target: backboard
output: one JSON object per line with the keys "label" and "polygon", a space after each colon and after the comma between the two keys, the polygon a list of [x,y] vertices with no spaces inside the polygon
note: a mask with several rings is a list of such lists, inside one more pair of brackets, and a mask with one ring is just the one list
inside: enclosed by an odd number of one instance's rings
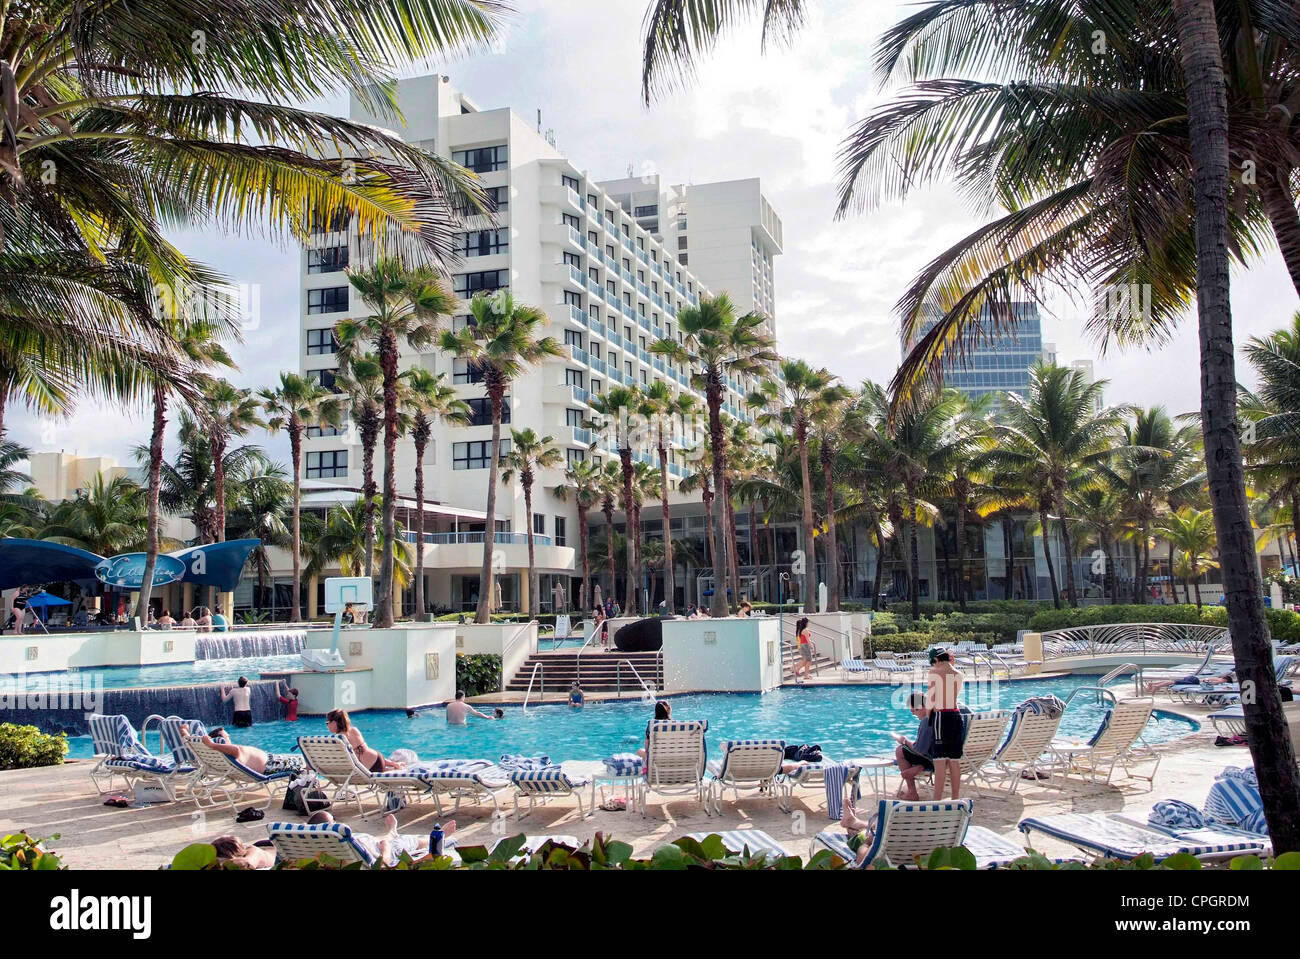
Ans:
{"label": "backboard", "polygon": [[373,606],[373,585],[371,577],[327,577],[324,586],[325,613],[343,612],[348,604],[352,604],[356,612],[369,612]]}

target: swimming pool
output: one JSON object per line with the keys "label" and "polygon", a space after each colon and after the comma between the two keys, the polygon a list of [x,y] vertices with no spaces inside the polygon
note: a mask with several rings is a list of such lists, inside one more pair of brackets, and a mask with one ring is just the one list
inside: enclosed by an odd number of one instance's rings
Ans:
{"label": "swimming pool", "polygon": [[[641,744],[651,707],[637,700],[591,703],[578,710],[556,703],[528,707],[506,706],[503,722],[472,718],[469,727],[447,726],[441,709],[422,710],[409,720],[403,711],[366,711],[354,717],[368,742],[386,753],[401,747],[415,750],[421,758],[496,758],[505,754],[548,755],[555,761],[603,758],[614,753],[634,750]],[[917,723],[902,705],[907,691],[899,687],[867,686],[784,687],[765,694],[694,694],[671,697],[674,719],[708,719],[707,744],[713,756],[724,739],[781,738],[790,743],[819,743],[827,756],[844,758],[893,752],[892,731],[914,736]],[[1064,699],[1075,687],[1096,683],[1097,676],[1078,676],[968,685],[962,698],[973,709],[1009,708],[1033,695],[1053,694]],[[236,731],[236,740],[279,753],[293,750],[297,736],[326,733],[323,718],[312,716],[295,723],[276,721]],[[1104,709],[1086,694],[1075,698],[1061,723],[1062,736],[1088,736],[1098,728]],[[1147,742],[1165,742],[1194,732],[1200,724],[1171,713],[1156,713],[1146,731]],[[70,738],[72,757],[91,756],[89,737]]]}

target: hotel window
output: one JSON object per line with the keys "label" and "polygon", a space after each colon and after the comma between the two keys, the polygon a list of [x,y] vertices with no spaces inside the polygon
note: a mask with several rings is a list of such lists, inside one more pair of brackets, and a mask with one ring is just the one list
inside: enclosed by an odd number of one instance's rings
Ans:
{"label": "hotel window", "polygon": [[580,184],[577,179],[567,175],[562,175],[562,184],[575,192],[580,192]]}
{"label": "hotel window", "polygon": [[308,290],[308,314],[321,314],[343,312],[348,310],[348,286]]}
{"label": "hotel window", "polygon": [[307,371],[304,376],[308,381],[319,384],[323,388],[336,392],[342,392],[337,382],[338,374],[338,369],[321,369]]}
{"label": "hotel window", "polygon": [[629,381],[634,376],[633,369],[633,365],[631,361],[626,361],[624,365],[625,365],[625,373]]}
{"label": "hotel window", "polygon": [[564,330],[564,341],[565,345],[571,345],[580,349],[583,348],[583,333],[570,330]]}
{"label": "hotel window", "polygon": [[480,369],[470,366],[466,360],[457,358],[453,360],[453,384],[471,384],[483,382],[483,375]]}
{"label": "hotel window", "polygon": [[346,209],[340,208],[328,214],[317,211],[312,213],[310,230],[314,234],[343,231],[346,227],[348,222],[348,215]]}
{"label": "hotel window", "polygon": [[622,265],[624,270],[630,272],[631,266],[631,262],[629,258],[624,257],[622,260]]}
{"label": "hotel window", "polygon": [[679,250],[686,250],[688,247],[688,238],[684,235],[679,235],[677,238],[677,246]]}
{"label": "hotel window", "polygon": [[587,194],[587,202],[590,207],[595,208],[598,204],[598,197],[594,194]]}
{"label": "hotel window", "polygon": [[630,237],[630,228],[628,224],[622,224],[621,229],[624,237]]}
{"label": "hotel window", "polygon": [[332,329],[309,329],[307,333],[307,355],[324,355],[338,353],[339,346]]}
{"label": "hotel window", "polygon": [[641,383],[644,385],[648,385],[648,372],[643,369],[640,372]]}
{"label": "hotel window", "polygon": [[344,450],[308,452],[306,458],[306,478],[315,479],[346,477],[348,469],[348,452]]}
{"label": "hotel window", "polygon": [[679,263],[684,266],[689,264],[688,254],[684,253],[680,253],[678,256]]}
{"label": "hotel window", "polygon": [[594,231],[588,231],[587,236],[588,242],[594,244],[598,244],[599,239],[598,234]]}
{"label": "hotel window", "polygon": [[454,291],[460,298],[470,298],[475,292],[492,291],[509,287],[509,270],[490,270],[454,275]]}
{"label": "hotel window", "polygon": [[599,270],[593,266],[588,269],[588,275],[591,280],[599,284]]}
{"label": "hotel window", "polygon": [[502,228],[493,230],[472,231],[462,235],[458,249],[459,255],[467,257],[483,256],[507,251],[509,247],[509,229]]}
{"label": "hotel window", "polygon": [[539,513],[533,515],[533,529],[534,535],[544,536],[546,526],[545,519],[545,515]]}
{"label": "hotel window", "polygon": [[578,217],[568,214],[562,214],[562,220],[565,225],[576,230],[580,229],[580,222]]}
{"label": "hotel window", "polygon": [[606,282],[606,289],[611,302],[617,299],[616,285],[614,281],[610,280]]}
{"label": "hotel window", "polygon": [[468,315],[460,315],[453,317],[452,324],[453,332],[459,332],[468,327],[476,327],[477,323],[476,318],[472,314]]}
{"label": "hotel window", "polygon": [[574,306],[580,309],[582,305],[582,301],[581,294],[566,290],[564,293],[564,304]]}
{"label": "hotel window", "polygon": [[[490,426],[492,422],[491,415],[491,404],[489,398],[481,397],[466,400],[470,413],[470,419],[469,426]],[[502,424],[509,424],[511,420],[510,404],[508,400],[502,400]]]}
{"label": "hotel window", "polygon": [[568,252],[563,252],[563,261],[565,265],[580,267],[581,265],[581,259],[579,255]]}
{"label": "hotel window", "polygon": [[583,449],[568,448],[566,452],[567,465],[571,466],[576,463],[585,461],[587,458],[587,451]]}
{"label": "hotel window", "polygon": [[308,274],[318,274],[341,271],[347,268],[349,263],[349,248],[344,245],[340,246],[308,250],[307,269]]}
{"label": "hotel window", "polygon": [[637,236],[636,243],[638,248],[643,251],[645,250],[645,245],[643,237]]}
{"label": "hotel window", "polygon": [[505,186],[487,187],[484,192],[495,207],[495,211],[500,211],[507,210],[509,206],[509,188]]}
{"label": "hotel window", "polygon": [[583,411],[576,409],[568,408],[566,411],[566,425],[573,428],[583,428],[584,418]]}
{"label": "hotel window", "polygon": [[342,435],[346,435],[348,431],[348,427],[344,426],[336,426],[326,425],[324,426],[310,426],[306,428],[305,435],[309,438],[315,438],[330,437]]}
{"label": "hotel window", "polygon": [[452,158],[454,162],[476,173],[490,172],[504,169],[508,161],[508,151],[506,145],[500,145],[460,151],[453,151]]}
{"label": "hotel window", "polygon": [[635,217],[640,218],[651,216],[655,216],[659,213],[657,204],[639,206],[635,207]]}
{"label": "hotel window", "polygon": [[554,516],[554,545],[559,546],[563,546],[567,545],[567,541],[566,518],[562,516]]}
{"label": "hotel window", "polygon": [[571,369],[566,369],[565,374],[565,384],[571,386],[576,386],[580,388],[584,388],[585,378],[583,371]]}
{"label": "hotel window", "polygon": [[[491,440],[453,443],[453,470],[490,469],[491,445]],[[499,449],[499,457],[504,457],[510,453],[510,440],[502,440]]]}

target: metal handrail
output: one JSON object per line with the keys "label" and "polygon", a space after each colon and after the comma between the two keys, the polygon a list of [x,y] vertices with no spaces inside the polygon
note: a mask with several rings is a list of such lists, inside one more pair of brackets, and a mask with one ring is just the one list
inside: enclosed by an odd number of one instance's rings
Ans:
{"label": "metal handrail", "polygon": [[645,680],[641,676],[633,663],[627,660],[620,659],[616,668],[616,696],[621,699],[621,669],[626,665],[633,673],[642,686],[644,694],[643,701],[649,701],[655,698],[654,690],[646,684]]}
{"label": "metal handrail", "polygon": [[[1208,645],[1219,645],[1228,640],[1228,628],[1199,624],[1175,623],[1123,623],[1073,627],[1041,632],[1044,659],[1088,655],[1108,655],[1120,652],[1202,654]],[[1053,645],[1062,643],[1086,648],[1063,648]]]}
{"label": "metal handrail", "polygon": [[533,683],[536,678],[540,669],[542,675],[542,679],[540,688],[540,698],[544,700],[544,666],[540,661],[534,665],[523,705],[523,712],[526,713]]}
{"label": "metal handrail", "polygon": [[839,642],[844,639],[843,634],[839,631],[810,620],[808,624],[808,628],[824,634],[831,642],[832,646],[832,658],[837,665],[840,660],[839,649]]}
{"label": "metal handrail", "polygon": [[1078,693],[1085,691],[1090,691],[1096,693],[1096,701],[1099,705],[1104,697],[1108,698],[1112,706],[1116,705],[1117,699],[1113,692],[1101,686],[1080,686],[1071,690],[1064,701],[1066,708]]}

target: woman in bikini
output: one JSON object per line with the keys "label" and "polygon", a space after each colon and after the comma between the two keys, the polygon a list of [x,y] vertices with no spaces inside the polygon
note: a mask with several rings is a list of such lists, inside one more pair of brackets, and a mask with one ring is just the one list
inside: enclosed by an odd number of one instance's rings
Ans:
{"label": "woman in bikini", "polygon": [[403,764],[394,762],[384,757],[379,751],[368,746],[358,728],[352,724],[346,710],[336,709],[327,713],[326,722],[331,733],[344,736],[362,765],[373,773],[403,768]]}

